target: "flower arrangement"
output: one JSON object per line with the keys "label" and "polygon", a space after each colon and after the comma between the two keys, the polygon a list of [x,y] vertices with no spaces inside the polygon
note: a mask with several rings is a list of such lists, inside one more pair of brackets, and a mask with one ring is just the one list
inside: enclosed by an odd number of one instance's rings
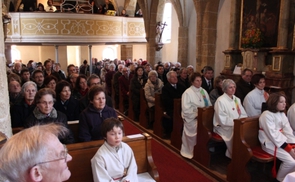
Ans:
{"label": "flower arrangement", "polygon": [[242,37],[241,44],[242,48],[260,48],[263,44],[263,35],[260,29],[258,28],[251,28],[246,30],[244,36]]}

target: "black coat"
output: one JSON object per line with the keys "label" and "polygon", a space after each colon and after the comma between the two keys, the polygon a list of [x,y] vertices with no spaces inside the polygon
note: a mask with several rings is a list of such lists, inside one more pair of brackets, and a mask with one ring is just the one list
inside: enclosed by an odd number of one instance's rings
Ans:
{"label": "black coat", "polygon": [[79,107],[79,101],[71,97],[69,98],[71,99],[67,100],[64,104],[60,101],[62,100],[57,100],[54,105],[54,108],[58,111],[62,112],[63,113],[67,116],[67,120],[70,121],[79,120],[79,116],[80,112]]}
{"label": "black coat", "polygon": [[163,109],[166,113],[168,116],[173,117],[174,103],[174,99],[178,98],[182,98],[181,97],[183,93],[186,89],[183,85],[182,85],[178,83],[176,85],[177,88],[176,89],[169,83],[166,83],[162,89],[161,99],[162,103]]}
{"label": "black coat", "polygon": [[69,134],[63,138],[59,138],[62,143],[67,144],[74,143],[74,137],[72,132],[69,127],[67,122],[67,118],[66,115],[59,111],[57,111],[57,116],[56,118],[48,117],[41,119],[37,119],[33,112],[32,112],[26,120],[24,127],[27,128],[31,127],[38,124],[39,124],[43,125],[41,124],[57,123],[64,125],[65,127],[69,129]]}
{"label": "black coat", "polygon": [[202,83],[201,87],[206,90],[208,94],[213,90],[213,88],[214,78],[211,79],[211,86],[210,90],[207,82],[205,78],[204,77],[203,75],[202,77]]}
{"label": "black coat", "polygon": [[245,97],[249,92],[253,90],[255,86],[251,83],[249,83],[245,82],[241,77],[240,79],[237,83],[236,81],[236,88],[235,97],[236,95],[239,99],[240,98],[241,102],[242,104]]}
{"label": "black coat", "polygon": [[36,104],[29,105],[26,103],[24,99],[21,102],[11,106],[10,110],[11,118],[12,128],[19,127],[24,127],[24,124],[29,115],[32,114],[32,113],[36,106],[34,105]]}

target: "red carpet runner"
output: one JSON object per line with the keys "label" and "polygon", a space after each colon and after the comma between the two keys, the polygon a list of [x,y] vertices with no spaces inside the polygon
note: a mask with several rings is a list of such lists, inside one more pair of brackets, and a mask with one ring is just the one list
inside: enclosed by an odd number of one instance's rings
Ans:
{"label": "red carpet runner", "polygon": [[[152,154],[154,162],[157,167],[159,173],[160,181],[163,182],[178,182],[182,181],[191,182],[198,182],[196,181],[205,182],[210,182],[211,180],[206,177],[198,171],[193,167],[187,163],[179,156],[173,152],[166,148],[160,143],[152,138]],[[128,135],[142,133],[140,130],[128,121],[124,120],[126,121],[123,121],[125,131],[125,135]]]}

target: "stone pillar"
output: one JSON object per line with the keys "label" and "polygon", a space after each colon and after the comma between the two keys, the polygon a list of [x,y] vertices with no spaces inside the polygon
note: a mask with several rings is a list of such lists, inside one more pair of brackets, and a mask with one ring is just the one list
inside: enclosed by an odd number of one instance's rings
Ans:
{"label": "stone pillar", "polygon": [[231,0],[231,4],[230,23],[231,21],[230,25],[229,42],[229,46],[228,50],[234,50],[239,49],[239,40],[240,24],[241,0]]}
{"label": "stone pillar", "polygon": [[121,59],[124,60],[129,59],[133,60],[133,46],[131,45],[121,45]]}
{"label": "stone pillar", "polygon": [[278,49],[287,49],[288,30],[289,17],[290,7],[290,0],[281,0],[280,7],[280,14],[278,34],[278,38],[277,45]]}
{"label": "stone pillar", "polygon": [[88,55],[89,58],[88,59],[90,63],[89,62],[90,67],[89,71],[90,73],[89,74],[91,75],[93,71],[92,68],[93,68],[92,55],[92,45],[88,45],[89,57]]}
{"label": "stone pillar", "polygon": [[[11,123],[10,114],[10,109],[8,91],[7,77],[6,70],[6,63],[5,52],[4,41],[3,26],[0,26],[0,32],[2,32],[0,36],[0,99],[1,97],[0,102],[0,131],[4,133],[7,137],[11,137],[12,135]],[[0,6],[0,10],[2,13],[2,6]],[[0,21],[1,25],[2,23],[2,18]],[[1,175],[0,177],[0,181],[2,181]]]}
{"label": "stone pillar", "polygon": [[11,62],[12,64],[11,51],[11,45],[4,45],[5,47],[5,51],[6,63],[10,64]]}
{"label": "stone pillar", "polygon": [[[156,57],[156,44],[154,40],[155,39],[150,39],[149,41],[148,39],[147,48],[147,60],[151,65],[152,67],[155,64],[156,60],[155,55]],[[161,51],[158,51],[158,55],[160,52]],[[158,57],[157,61],[159,59]]]}
{"label": "stone pillar", "polygon": [[60,46],[56,45],[55,46],[55,62],[58,63],[59,63],[59,53],[58,50],[59,52],[58,47]]}
{"label": "stone pillar", "polygon": [[187,53],[188,47],[188,27],[179,27],[178,40],[178,62],[180,62],[182,66],[187,66],[187,59],[188,53],[187,55],[188,51]]}

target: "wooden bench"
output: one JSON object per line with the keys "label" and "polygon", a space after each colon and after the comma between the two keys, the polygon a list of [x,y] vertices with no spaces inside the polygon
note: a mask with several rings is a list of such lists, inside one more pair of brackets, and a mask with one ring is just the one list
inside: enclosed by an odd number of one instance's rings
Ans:
{"label": "wooden bench", "polygon": [[163,138],[164,130],[162,122],[163,116],[163,109],[161,99],[161,94],[157,93],[155,95],[155,119],[153,127],[153,133],[162,138]]}
{"label": "wooden bench", "polygon": [[247,170],[246,166],[251,159],[260,162],[265,163],[273,161],[273,156],[269,154],[262,150],[261,145],[258,138],[259,126],[259,117],[251,117],[249,118],[243,118],[234,120],[234,126],[233,145],[232,158],[231,162],[228,167],[227,180],[231,182],[239,181],[250,182],[251,180],[251,176]]}
{"label": "wooden bench", "polygon": [[149,113],[148,108],[148,106],[144,91],[144,89],[140,89],[140,112],[139,121],[140,125],[146,128],[150,127],[149,126],[149,121],[147,117],[148,113]]}
{"label": "wooden bench", "polygon": [[171,135],[171,145],[172,145],[176,148],[180,150],[182,142],[182,134],[183,124],[183,120],[181,116],[181,99],[174,99],[174,105],[173,122],[173,129]]}
{"label": "wooden bench", "polygon": [[121,86],[119,83],[119,111],[122,113],[124,113],[124,108],[123,95],[121,91]]}
{"label": "wooden bench", "polygon": [[198,114],[197,135],[197,143],[195,147],[194,148],[194,156],[193,158],[200,163],[205,166],[208,167],[210,166],[211,157],[211,153],[209,150],[210,147],[215,147],[219,145],[224,145],[224,142],[222,138],[217,134],[213,132],[213,124],[214,110],[213,106],[209,106],[209,107],[202,108],[198,108]]}
{"label": "wooden bench", "polygon": [[[74,158],[67,164],[72,174],[68,182],[80,182],[84,181],[91,182],[93,181],[91,163],[90,161],[97,151],[100,146],[104,143],[104,140],[96,140],[98,141],[93,141],[81,143],[71,144],[67,145],[68,153]],[[148,134],[144,133],[143,134],[134,138],[131,138],[127,136],[123,138],[123,141],[129,145],[132,149],[137,163],[138,169],[138,174],[148,172],[151,177],[156,181],[159,181],[159,175],[156,167],[153,161],[151,150],[151,138]]]}
{"label": "wooden bench", "polygon": [[68,125],[72,132],[73,132],[73,135],[76,143],[77,142],[79,141],[78,135],[79,137],[79,120],[75,120],[77,121],[68,121]]}
{"label": "wooden bench", "polygon": [[13,135],[23,130],[25,128],[23,127],[18,127],[16,128],[12,128],[12,133]]}
{"label": "wooden bench", "polygon": [[134,115],[133,106],[132,97],[132,93],[130,90],[129,95],[129,104],[128,113],[128,117],[132,120],[134,120]]}
{"label": "wooden bench", "polygon": [[[76,121],[68,121],[68,125],[71,130],[73,133],[74,138],[76,142],[80,141],[78,139],[79,130],[78,132],[79,128],[78,129],[79,125],[79,122],[78,120]],[[21,127],[16,127],[18,128],[12,128],[12,133],[15,134],[23,130],[25,128]]]}

